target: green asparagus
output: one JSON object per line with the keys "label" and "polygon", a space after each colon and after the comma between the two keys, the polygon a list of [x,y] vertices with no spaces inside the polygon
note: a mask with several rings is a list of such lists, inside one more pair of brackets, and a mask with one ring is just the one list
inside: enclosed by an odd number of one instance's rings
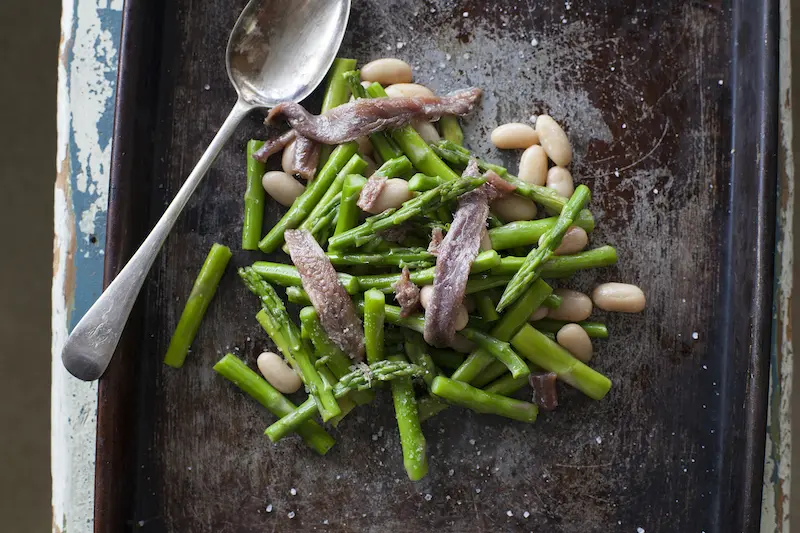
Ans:
{"label": "green asparagus", "polygon": [[409,190],[416,192],[424,192],[432,189],[442,184],[445,181],[437,176],[428,176],[421,173],[417,173],[410,178],[408,182]]}
{"label": "green asparagus", "polygon": [[[533,326],[538,330],[544,333],[556,333],[565,325],[569,323],[567,321],[545,318],[532,323]],[[582,322],[577,322],[587,333],[589,337],[596,338],[608,338],[608,331],[606,325],[598,322],[580,321]]]}
{"label": "green asparagus", "polygon": [[[296,409],[295,405],[234,355],[229,353],[213,366],[214,370],[237,386],[279,418],[284,417]],[[308,420],[297,427],[297,432],[308,446],[321,455],[325,454],[335,443],[334,439],[318,424],[312,420]]]}
{"label": "green asparagus", "polygon": [[[361,253],[346,253],[328,252],[327,255],[331,262],[335,266],[359,266],[363,265],[376,266],[392,266],[400,268],[406,267],[411,268],[423,268],[432,266],[436,260],[436,256],[421,248],[392,248],[388,252],[382,253],[367,254]],[[497,256],[498,268],[501,264],[499,255],[495,253],[492,257]],[[489,267],[493,269],[497,267]]]}
{"label": "green asparagus", "polygon": [[[383,131],[370,134],[369,138],[374,150],[382,160],[387,161],[401,156],[402,152],[388,133]],[[366,89],[361,85],[360,72],[352,70],[343,75],[344,80],[349,86],[352,93],[356,99],[369,98]]]}
{"label": "green asparagus", "polygon": [[[542,277],[559,277],[566,274],[570,274],[579,270],[609,266],[617,264],[617,252],[612,246],[602,246],[595,249],[585,251],[570,255],[553,256],[546,262],[542,272]],[[525,262],[526,257],[518,257],[508,256],[501,259],[500,265],[492,268],[491,273],[495,275],[514,275]]]}
{"label": "green asparagus", "polygon": [[525,262],[517,272],[507,286],[497,306],[497,310],[501,311],[522,295],[541,274],[544,266],[555,250],[560,244],[563,236],[578,214],[590,200],[590,190],[584,185],[579,185],[559,216],[557,222],[543,237],[538,247],[529,254]]}
{"label": "green asparagus", "polygon": [[539,367],[549,372],[555,373],[559,379],[571,385],[593,399],[598,400],[602,399],[610,389],[612,383],[608,378],[592,369],[574,357],[566,350],[530,325],[525,324],[511,340],[511,344],[520,354]]}
{"label": "green asparagus", "polygon": [[180,368],[183,364],[203,318],[215,293],[232,254],[228,247],[215,243],[211,248],[200,270],[192,288],[175,330],[164,358],[164,363],[175,368]]}
{"label": "green asparagus", "polygon": [[457,117],[450,115],[444,115],[439,119],[439,124],[442,136],[446,140],[458,145],[463,145],[464,136]]}
{"label": "green asparagus", "polygon": [[[422,479],[427,473],[428,468],[425,438],[421,428],[413,386],[410,377],[404,377],[393,380],[390,384],[403,454],[405,468],[410,480],[415,481]],[[391,355],[388,360],[394,362],[405,362],[405,358],[401,355]]]}
{"label": "green asparagus", "polygon": [[349,248],[361,246],[374,237],[376,233],[396,226],[423,212],[432,210],[483,184],[486,179],[478,178],[459,178],[442,184],[436,188],[419,195],[407,201],[397,210],[389,209],[380,214],[370,217],[361,225],[330,239],[329,244],[329,250],[345,250]]}
{"label": "green asparagus", "polygon": [[333,235],[338,235],[356,226],[360,215],[360,210],[357,205],[358,200],[362,189],[367,180],[363,176],[357,175],[350,175],[345,178],[341,193],[339,213],[335,230]]}
{"label": "green asparagus", "polygon": [[[539,239],[556,225],[559,217],[551,217],[537,220],[512,222],[496,228],[489,229],[488,234],[492,244],[492,248],[496,250],[503,250],[523,246],[538,245]],[[580,220],[575,220],[574,224],[584,229],[588,232],[593,230],[593,224],[589,227]]]}
{"label": "green asparagus", "polygon": [[[356,59],[336,58],[333,63],[327,75],[327,84],[321,107],[320,112],[324,113],[332,109],[348,102],[350,95],[349,87],[343,77],[344,73],[355,68],[356,64]],[[320,150],[319,169],[327,162],[331,152],[332,147],[328,145],[322,145]]]}
{"label": "green asparagus", "polygon": [[326,421],[340,414],[341,410],[333,395],[330,384],[325,383],[316,368],[309,348],[302,338],[299,329],[290,318],[281,300],[271,285],[264,280],[251,268],[239,268],[239,275],[249,290],[259,297],[263,308],[255,317],[302,380],[310,394],[318,405],[321,416]]}
{"label": "green asparagus", "polygon": [[[340,398],[345,396],[352,391],[370,389],[379,383],[406,377],[421,376],[424,370],[418,366],[406,363],[384,360],[368,366],[362,365],[340,379],[333,391],[335,397]],[[276,442],[296,430],[298,426],[309,420],[318,412],[318,408],[313,399],[309,398],[295,410],[278,420],[266,429],[265,433],[272,442]]]}
{"label": "green asparagus", "polygon": [[305,219],[299,226],[299,229],[311,231],[319,219],[323,217],[333,204],[338,204],[341,199],[341,192],[345,178],[349,175],[354,174],[360,174],[366,169],[367,165],[366,161],[357,154],[354,154],[347,163],[337,174],[324,194]]}
{"label": "green asparagus", "polygon": [[[286,264],[263,261],[259,261],[252,264],[250,268],[265,280],[271,283],[287,287],[302,287],[302,281],[299,273],[296,267]],[[338,273],[338,279],[340,283],[349,294],[353,295],[361,293],[361,288],[357,277],[344,273]]]}
{"label": "green asparagus", "polygon": [[364,293],[364,331],[366,347],[366,358],[368,363],[371,364],[384,359],[384,326],[385,304],[385,295],[381,292],[374,289],[370,289]]}
{"label": "green asparagus", "polygon": [[259,243],[259,249],[266,253],[274,252],[284,241],[283,235],[286,229],[295,229],[301,224],[320,201],[339,173],[357,152],[358,146],[357,142],[350,142],[338,146],[331,154],[329,159],[318,173],[317,177],[309,184],[305,191],[295,201],[282,218]]}
{"label": "green asparagus", "polygon": [[478,412],[494,414],[525,422],[531,423],[535,421],[538,413],[538,407],[532,403],[510,398],[475,388],[466,383],[439,376],[434,381],[431,389],[433,394],[451,403],[465,407]]}
{"label": "green asparagus", "polygon": [[253,158],[253,154],[264,145],[264,141],[250,140],[247,145],[247,184],[244,199],[244,211],[242,235],[242,250],[258,250],[258,243],[261,239],[261,235],[265,205],[265,191],[262,185],[262,177],[265,172],[265,164]]}

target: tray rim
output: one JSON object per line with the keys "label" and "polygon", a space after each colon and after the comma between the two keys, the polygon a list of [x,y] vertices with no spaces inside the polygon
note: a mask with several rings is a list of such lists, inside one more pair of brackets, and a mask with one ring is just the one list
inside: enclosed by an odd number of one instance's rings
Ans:
{"label": "tray rim", "polygon": [[[742,440],[740,453],[746,465],[738,487],[731,490],[737,502],[735,522],[741,532],[755,533],[760,530],[770,362],[773,334],[773,303],[778,163],[778,67],[779,1],[770,0],[754,3],[743,0],[733,0],[720,8],[732,10],[731,45],[731,80],[732,90],[730,135],[732,152],[728,175],[732,184],[738,173],[755,179],[758,217],[753,228],[755,265],[752,302],[746,357],[747,373],[744,413],[745,424],[736,440]],[[104,289],[113,280],[145,236],[146,228],[138,227],[131,209],[130,195],[135,193],[133,168],[148,144],[143,137],[150,124],[137,111],[141,103],[154,95],[160,69],[148,69],[148,59],[158,61],[155,40],[143,38],[161,24],[156,3],[143,0],[126,0],[123,7],[115,103],[103,285]],[[132,510],[135,445],[128,436],[135,421],[136,356],[134,347],[138,329],[138,303],[109,369],[99,382],[98,391],[94,523],[95,533],[115,533],[126,527]],[[725,261],[722,268],[720,285],[721,303],[731,296],[734,274],[733,261]],[[756,135],[736,135],[738,122],[744,122],[745,112],[755,116]],[[742,324],[724,312],[719,329],[734,336]],[[728,196],[731,204],[753,200],[739,196],[734,186]],[[723,257],[734,257],[733,238],[722,252]],[[726,504],[717,498],[713,507],[721,514]],[[732,208],[726,217],[729,229],[735,227]],[[730,407],[722,413],[732,416]]]}

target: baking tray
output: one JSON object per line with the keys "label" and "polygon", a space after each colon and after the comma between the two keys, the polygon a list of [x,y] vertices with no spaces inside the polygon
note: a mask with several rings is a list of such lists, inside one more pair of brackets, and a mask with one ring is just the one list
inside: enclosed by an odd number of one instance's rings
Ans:
{"label": "baking tray", "polygon": [[[155,264],[118,351],[99,389],[95,522],[96,532],[431,531],[536,531],[757,532],[759,524],[771,322],[776,186],[777,10],[776,1],[469,1],[355,0],[341,54],[364,61],[383,56],[405,57],[415,68],[416,80],[442,91],[475,84],[487,90],[481,108],[463,122],[471,146],[515,169],[517,154],[499,153],[486,142],[492,126],[547,111],[564,124],[575,147],[574,176],[592,188],[598,225],[591,242],[616,245],[621,261],[616,267],[580,275],[572,285],[586,290],[598,279],[640,283],[649,298],[644,315],[600,315],[611,331],[610,340],[597,344],[594,365],[615,382],[610,395],[599,403],[563,388],[560,408],[530,426],[453,409],[424,425],[430,453],[430,475],[421,482],[409,483],[403,470],[391,407],[383,394],[374,408],[357,410],[334,434],[339,444],[322,459],[291,438],[273,446],[261,433],[272,417],[214,373],[210,366],[229,349],[251,362],[268,343],[253,318],[257,305],[229,268],[183,370],[175,371],[160,362],[196,272],[213,241],[239,248],[247,139],[265,134],[256,113],[240,127],[185,210]],[[223,69],[226,38],[245,0],[126,0],[122,35],[106,250],[106,283],[116,274],[171,199],[235,101]],[[262,257],[259,253],[235,251],[232,268]],[[270,203],[264,225],[276,222],[283,210]]]}

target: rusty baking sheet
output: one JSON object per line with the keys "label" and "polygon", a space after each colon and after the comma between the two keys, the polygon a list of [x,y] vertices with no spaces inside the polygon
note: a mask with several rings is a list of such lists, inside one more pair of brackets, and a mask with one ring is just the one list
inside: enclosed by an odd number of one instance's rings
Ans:
{"label": "rusty baking sheet", "polygon": [[[599,403],[563,388],[560,408],[530,426],[453,409],[423,425],[430,449],[430,475],[416,484],[405,477],[391,406],[383,394],[373,408],[359,409],[334,434],[339,444],[324,458],[316,456],[292,438],[273,446],[261,433],[272,417],[214,373],[210,367],[225,351],[235,351],[251,363],[268,342],[253,318],[257,304],[229,269],[182,371],[166,368],[160,362],[195,274],[213,241],[239,248],[247,139],[264,133],[255,114],[239,129],[186,209],[155,265],[119,352],[100,387],[95,530],[102,533],[130,530],[153,532],[386,531],[719,532],[758,531],[770,325],[775,199],[777,13],[775,2],[469,1],[356,0],[341,55],[365,61],[384,56],[399,56],[414,65],[416,79],[440,92],[475,84],[487,92],[479,110],[463,122],[470,146],[515,169],[517,153],[500,153],[488,144],[488,132],[497,124],[547,112],[564,124],[575,147],[574,176],[593,189],[598,226],[591,242],[616,245],[621,259],[617,267],[579,275],[572,285],[587,290],[597,279],[637,282],[648,295],[648,308],[642,316],[600,315],[612,331],[609,341],[597,344],[594,365],[615,382],[611,394]],[[228,33],[245,1],[127,0],[122,41],[105,279],[110,280],[170,201],[236,98],[225,77],[224,50]],[[233,265],[246,265],[263,255],[236,250]],[[283,209],[271,203],[265,224],[276,222]]]}

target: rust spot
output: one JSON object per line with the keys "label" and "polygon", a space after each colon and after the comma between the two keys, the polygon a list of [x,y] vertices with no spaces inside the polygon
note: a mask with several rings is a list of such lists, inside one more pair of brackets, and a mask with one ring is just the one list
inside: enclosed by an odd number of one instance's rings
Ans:
{"label": "rust spot", "polygon": [[[67,219],[67,227],[66,231],[70,232],[68,249],[66,252],[66,263],[63,267],[65,270],[64,285],[62,288],[68,312],[71,306],[69,305],[73,298],[76,282],[76,276],[74,258],[77,247],[77,241],[74,229],[74,216],[70,199],[71,198],[69,184],[69,160],[67,155],[61,163],[56,177],[55,188],[62,191],[64,196],[68,212]],[[60,263],[60,252],[58,239],[54,234],[53,255],[53,272],[54,276],[62,266]],[[57,227],[55,231],[59,231]]]}

